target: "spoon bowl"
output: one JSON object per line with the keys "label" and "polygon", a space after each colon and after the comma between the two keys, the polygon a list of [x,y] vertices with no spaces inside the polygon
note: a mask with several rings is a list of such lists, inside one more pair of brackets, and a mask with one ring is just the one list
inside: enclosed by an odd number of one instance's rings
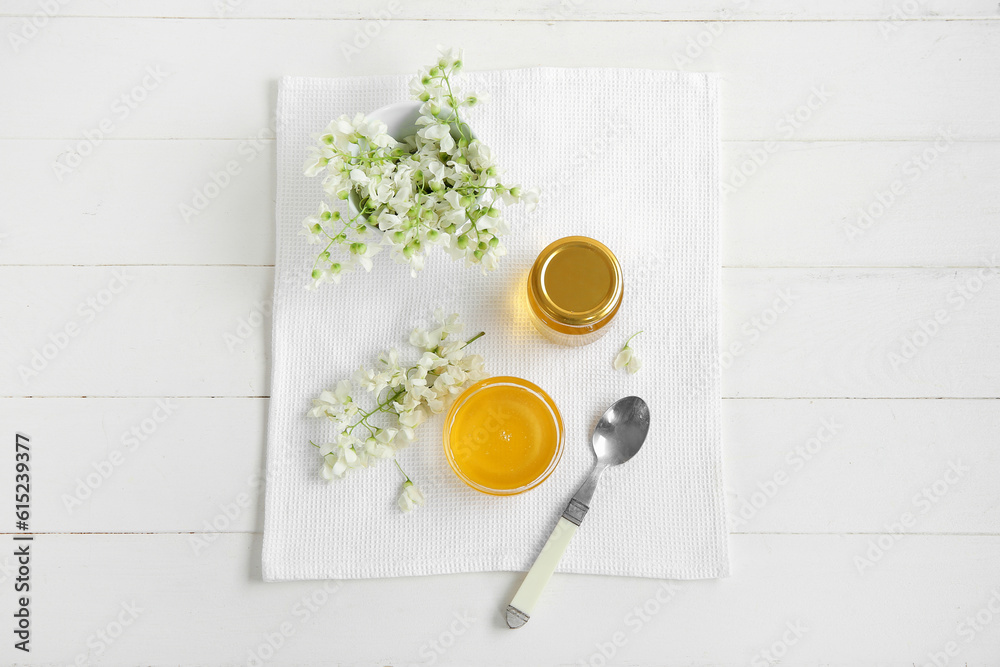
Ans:
{"label": "spoon bowl", "polygon": [[635,396],[629,396],[616,401],[602,416],[595,428],[592,439],[592,446],[599,462],[607,466],[625,463],[637,453],[646,439],[650,423],[650,415],[648,406],[643,399]]}

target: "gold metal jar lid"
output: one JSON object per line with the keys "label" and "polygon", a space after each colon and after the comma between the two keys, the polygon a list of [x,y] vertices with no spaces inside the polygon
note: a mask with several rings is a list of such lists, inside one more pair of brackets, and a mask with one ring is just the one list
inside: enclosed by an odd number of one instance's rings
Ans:
{"label": "gold metal jar lid", "polygon": [[571,334],[584,334],[601,328],[611,321],[621,305],[623,290],[623,279],[620,265],[614,254],[600,242],[587,237],[572,236],[557,240],[545,248],[536,259],[528,278],[528,298],[531,309],[541,322],[555,331]]}

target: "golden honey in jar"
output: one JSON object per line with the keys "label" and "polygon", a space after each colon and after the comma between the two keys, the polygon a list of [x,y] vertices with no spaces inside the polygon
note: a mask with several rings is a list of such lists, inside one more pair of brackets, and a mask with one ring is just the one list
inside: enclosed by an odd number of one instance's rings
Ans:
{"label": "golden honey in jar", "polygon": [[623,294],[623,279],[620,264],[611,250],[596,240],[581,236],[572,236],[557,240],[545,248],[536,259],[528,276],[527,287],[528,305],[535,328],[548,339],[560,344],[572,346],[586,345],[597,340],[606,333],[621,305]]}
{"label": "golden honey in jar", "polygon": [[446,456],[456,475],[472,488],[492,495],[512,495],[526,491],[540,484],[552,473],[562,454],[563,428],[561,417],[552,399],[533,383],[514,377],[496,377],[482,380],[469,387],[453,404],[445,421],[443,440]]}

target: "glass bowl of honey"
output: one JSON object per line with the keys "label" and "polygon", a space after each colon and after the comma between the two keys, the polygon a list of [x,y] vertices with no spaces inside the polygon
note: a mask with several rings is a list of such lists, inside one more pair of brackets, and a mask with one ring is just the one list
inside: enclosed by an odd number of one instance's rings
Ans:
{"label": "glass bowl of honey", "polygon": [[462,481],[475,490],[492,495],[516,495],[536,487],[551,475],[560,460],[563,451],[564,429],[562,418],[554,402],[544,391],[532,383],[516,377],[502,376],[481,380],[464,391],[452,405],[445,420],[443,438],[445,454],[451,468]]}

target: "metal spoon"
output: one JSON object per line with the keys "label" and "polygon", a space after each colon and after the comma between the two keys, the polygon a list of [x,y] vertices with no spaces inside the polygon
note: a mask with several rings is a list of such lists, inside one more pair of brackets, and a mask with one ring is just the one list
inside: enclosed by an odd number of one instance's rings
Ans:
{"label": "metal spoon", "polygon": [[571,539],[587,513],[601,475],[608,467],[625,463],[639,451],[648,433],[650,418],[648,406],[641,398],[631,396],[616,401],[604,414],[595,428],[592,439],[592,444],[597,460],[589,476],[576,492],[506,610],[506,621],[510,628],[519,628],[527,622],[544,588],[555,569]]}

